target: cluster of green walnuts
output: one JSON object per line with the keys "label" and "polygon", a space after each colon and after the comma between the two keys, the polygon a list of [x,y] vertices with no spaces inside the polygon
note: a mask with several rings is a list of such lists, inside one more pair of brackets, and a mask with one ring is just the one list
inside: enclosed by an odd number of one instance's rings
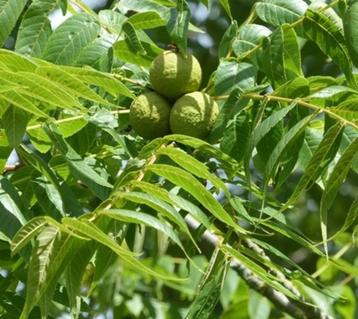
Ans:
{"label": "cluster of green walnuts", "polygon": [[195,57],[191,55],[184,56],[179,53],[172,51],[165,51],[153,60],[150,70],[150,78],[151,86],[155,91],[146,92],[138,96],[131,105],[129,116],[131,126],[137,134],[147,139],[151,139],[163,136],[171,132],[177,134],[183,134],[203,139],[208,135],[219,114],[219,109],[217,103],[208,95],[202,92],[198,91],[201,83],[202,71],[199,63]]}

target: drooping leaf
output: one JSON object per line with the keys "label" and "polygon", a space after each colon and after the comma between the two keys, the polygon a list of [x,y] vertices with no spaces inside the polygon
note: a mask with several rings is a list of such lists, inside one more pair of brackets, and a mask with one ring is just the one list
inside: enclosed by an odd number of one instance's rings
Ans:
{"label": "drooping leaf", "polygon": [[337,140],[342,130],[342,126],[341,123],[337,123],[337,124],[331,127],[324,136],[322,140],[313,154],[311,158],[306,167],[303,175],[299,181],[293,193],[287,202],[287,206],[293,204],[304,190],[315,181],[319,174],[326,165],[325,160],[329,152],[332,147],[332,145],[336,144]]}
{"label": "drooping leaf", "polygon": [[[328,215],[328,211],[332,205],[339,189],[339,188],[344,181],[350,169],[352,162],[354,158],[358,153],[358,139],[355,139],[346,149],[334,167],[328,179],[323,193],[321,198],[320,207],[321,226],[322,236],[325,244],[327,240],[327,231]],[[354,216],[354,212],[349,212],[349,219],[350,219]]]}
{"label": "drooping leaf", "polygon": [[275,112],[267,118],[254,129],[250,137],[247,148],[245,154],[245,160],[244,158],[246,176],[248,179],[250,175],[249,168],[249,163],[253,150],[264,137],[295,107],[295,103],[293,103],[288,106],[280,110]]}
{"label": "drooping leaf", "polygon": [[63,223],[69,228],[73,230],[81,235],[91,239],[109,248],[115,252],[125,263],[136,270],[155,277],[161,278],[166,280],[170,280],[177,281],[178,279],[155,271],[145,265],[140,261],[134,257],[134,253],[116,243],[116,242],[99,228],[92,223],[88,221],[82,221],[72,218],[64,218]]}
{"label": "drooping leaf", "polygon": [[[165,193],[165,200],[160,199],[148,194],[143,193],[139,192],[129,192],[127,193],[119,193],[115,195],[119,197],[138,204],[142,204],[146,205],[150,207],[169,220],[177,225],[181,231],[188,235],[188,237],[192,239],[195,243],[187,226],[184,219],[171,205],[167,203],[170,198],[169,194]],[[151,190],[153,193],[153,188]]]}
{"label": "drooping leaf", "polygon": [[58,249],[59,237],[59,231],[56,227],[50,226],[46,226],[37,237],[35,246],[33,249],[29,266],[26,289],[26,300],[20,319],[26,319],[34,306],[35,306],[41,297],[39,293],[41,288],[47,280],[47,272],[50,264]]}
{"label": "drooping leaf", "polygon": [[136,30],[132,24],[128,21],[127,21],[123,24],[122,28],[125,35],[126,44],[127,44],[130,49],[134,52],[139,55],[143,55],[147,54],[143,46],[140,41]]}
{"label": "drooping leaf", "polygon": [[356,83],[352,74],[352,65],[347,48],[344,43],[345,42],[342,34],[335,24],[327,17],[321,13],[311,10],[307,10],[303,24],[305,35],[311,40],[315,42],[324,53],[331,57],[336,64],[341,68],[351,86],[356,87]]}
{"label": "drooping leaf", "polygon": [[89,68],[80,68],[65,66],[61,66],[61,70],[63,70],[67,73],[69,73],[73,76],[80,80],[84,83],[97,86],[103,89],[115,97],[119,95],[123,95],[131,98],[135,98],[134,97],[133,93],[120,81],[109,74],[102,72]]}
{"label": "drooping leaf", "polygon": [[[0,75],[6,78],[6,81],[16,84],[19,89],[15,92],[14,96],[18,96],[22,99],[18,102],[20,103],[28,98],[31,103],[34,99],[38,103],[44,104],[53,107],[60,107],[66,109],[70,109],[75,107],[82,109],[83,107],[75,96],[72,95],[63,88],[57,85],[49,79],[33,72],[20,72],[0,71]],[[30,102],[29,112],[38,108],[35,106],[32,107]],[[22,108],[27,109],[27,105],[22,105]],[[42,116],[43,112],[38,111]],[[7,96],[4,93],[3,96]]]}
{"label": "drooping leaf", "polygon": [[358,1],[351,1],[349,6],[345,13],[343,18],[344,34],[347,46],[349,50],[350,56],[354,64],[358,67],[358,57],[357,59],[358,52],[358,21]]}
{"label": "drooping leaf", "polygon": [[92,243],[86,243],[80,247],[76,254],[76,258],[72,259],[69,264],[66,265],[65,274],[65,280],[66,292],[67,292],[71,307],[71,309],[74,313],[78,313],[77,305],[78,305],[77,299],[81,292],[82,284],[82,279],[86,270],[86,266],[89,264],[90,260],[93,255],[94,251]]}
{"label": "drooping leaf", "polygon": [[203,153],[213,157],[222,162],[222,164],[228,171],[232,172],[236,170],[238,165],[237,161],[236,161],[228,155],[224,153],[220,150],[212,145],[200,139],[195,138],[183,135],[175,134],[171,135],[167,135],[165,138],[165,141],[175,141],[182,144],[187,145]]}
{"label": "drooping leaf", "polygon": [[133,223],[141,225],[143,224],[147,226],[151,227],[163,233],[171,239],[177,245],[182,249],[184,253],[188,256],[182,243],[178,235],[171,226],[170,226],[156,218],[150,215],[141,212],[122,209],[112,209],[108,210],[101,211],[101,215],[117,220],[128,223]]}
{"label": "drooping leaf", "polygon": [[228,124],[225,130],[221,144],[221,149],[239,162],[243,159],[248,143],[250,135],[250,126],[249,119],[248,115],[244,113],[245,114],[237,114]]}
{"label": "drooping leaf", "polygon": [[145,192],[162,200],[181,209],[190,214],[205,227],[210,230],[215,228],[215,226],[209,222],[209,220],[205,213],[197,206],[190,201],[180,196],[172,194],[157,185],[146,182],[140,181],[134,181],[130,184],[135,187],[140,189]]}
{"label": "drooping leaf", "polygon": [[0,47],[2,47],[7,39],[12,30],[15,26],[17,21],[21,14],[27,2],[26,0],[0,0],[0,23],[1,27],[0,32]]}
{"label": "drooping leaf", "polygon": [[41,181],[48,198],[52,203],[59,213],[59,215],[66,216],[64,215],[75,216],[79,216],[83,214],[82,208],[76,197],[72,191],[68,186],[61,178],[57,176],[53,169],[39,156],[32,150],[25,146],[23,146],[17,150],[21,155],[24,161],[30,165],[35,169],[42,174]]}
{"label": "drooping leaf", "polygon": [[231,20],[233,20],[233,18],[231,12],[230,4],[229,0],[220,0],[220,3]]}
{"label": "drooping leaf", "polygon": [[89,187],[93,193],[103,200],[108,197],[112,185],[108,182],[88,165],[84,160],[63,138],[54,124],[49,126],[45,126],[45,130],[57,149],[64,155],[69,166],[75,176]]}
{"label": "drooping leaf", "polygon": [[219,301],[221,290],[222,283],[225,277],[225,260],[223,254],[217,250],[215,250],[208,266],[207,272],[202,280],[203,282],[197,292],[197,294],[193,302],[190,307],[189,311],[185,319],[207,319],[212,318],[214,311],[216,306]]}
{"label": "drooping leaf", "polygon": [[294,299],[299,298],[286,288],[280,283],[263,268],[242,254],[237,250],[227,246],[223,246],[223,252],[233,257],[238,259],[240,263],[241,263],[250,270],[265,283],[272,287],[273,287],[282,293]]}
{"label": "drooping leaf", "polygon": [[302,76],[300,48],[299,49],[298,40],[295,31],[287,25],[284,25],[274,31],[270,38],[270,41],[265,41],[265,44],[263,48],[263,66],[266,73],[273,83],[277,83],[279,85],[298,77]]}
{"label": "drooping leaf", "polygon": [[205,188],[202,184],[195,179],[192,175],[182,170],[169,165],[161,164],[154,164],[147,167],[148,170],[156,174],[164,177],[173,183],[181,187],[189,193],[195,198],[214,216],[226,224],[234,228],[239,232],[246,233],[244,229],[236,223],[234,221],[232,218]]}
{"label": "drooping leaf", "polygon": [[175,148],[162,148],[164,147],[158,149],[157,154],[164,155],[168,156],[170,158],[180,166],[188,171],[192,174],[198,176],[196,177],[202,178],[208,180],[219,190],[226,191],[226,187],[224,183],[218,177],[211,173],[209,171],[206,165],[197,160],[183,151],[179,149]]}
{"label": "drooping leaf", "polygon": [[20,196],[15,188],[9,180],[5,177],[0,177],[0,214],[2,222],[0,228],[0,233],[4,236],[10,241],[18,230],[20,229],[20,227],[26,223],[27,218],[29,218],[29,214],[26,208],[23,204]]}
{"label": "drooping leaf", "polygon": [[30,72],[35,70],[37,66],[37,64],[31,59],[16,52],[4,49],[0,49],[0,69],[2,69],[15,72],[20,71],[26,71]]}
{"label": "drooping leaf", "polygon": [[218,54],[219,58],[223,58],[224,57],[230,52],[232,45],[233,41],[237,34],[239,29],[236,21],[233,21],[229,27],[225,32],[220,42],[219,47]]}
{"label": "drooping leaf", "polygon": [[178,48],[183,55],[187,55],[187,37],[190,18],[191,14],[190,12],[190,8],[186,0],[177,0],[177,7],[170,9],[170,17],[166,26],[169,34],[174,44],[176,44]]}
{"label": "drooping leaf", "polygon": [[2,115],[1,120],[3,126],[10,146],[13,147],[17,147],[21,142],[24,136],[29,118],[28,114],[22,110],[11,105],[7,108],[6,112]]}
{"label": "drooping leaf", "polygon": [[283,155],[285,151],[292,143],[296,143],[298,137],[303,133],[305,128],[312,119],[314,115],[309,115],[304,118],[295,124],[283,137],[277,145],[273,151],[266,165],[265,174],[266,182],[268,182],[274,175],[280,160]]}

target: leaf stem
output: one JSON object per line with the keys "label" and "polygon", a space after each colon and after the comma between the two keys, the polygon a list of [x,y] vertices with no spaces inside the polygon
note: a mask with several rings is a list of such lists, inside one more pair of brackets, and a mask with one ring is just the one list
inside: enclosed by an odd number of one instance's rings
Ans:
{"label": "leaf stem", "polygon": [[[87,114],[81,114],[81,115],[70,117],[58,120],[53,121],[54,124],[60,124],[73,121],[84,118],[84,116]],[[43,124],[36,124],[34,125],[28,126],[26,130],[28,131],[35,130],[41,128]],[[129,113],[129,109],[125,109],[123,110],[110,111],[112,112],[110,113],[115,115],[118,114],[125,114]]]}
{"label": "leaf stem", "polygon": [[147,86],[147,85],[139,81],[134,80],[123,76],[118,74],[114,74],[116,73],[112,74],[113,76],[119,80],[123,81],[136,85],[140,86],[144,88],[148,87]]}
{"label": "leaf stem", "polygon": [[[345,125],[350,125],[358,130],[358,125],[354,122],[348,120],[333,112],[328,108],[324,108],[314,104],[296,98],[296,99],[278,96],[272,95],[262,95],[249,93],[244,95],[243,93],[242,98],[249,98],[255,100],[263,100],[267,99],[269,101],[273,101],[289,103],[296,103],[301,106],[311,109],[318,112],[322,112],[327,114],[332,117],[340,121]],[[211,97],[216,100],[226,100],[230,95],[224,95],[222,96]]]}

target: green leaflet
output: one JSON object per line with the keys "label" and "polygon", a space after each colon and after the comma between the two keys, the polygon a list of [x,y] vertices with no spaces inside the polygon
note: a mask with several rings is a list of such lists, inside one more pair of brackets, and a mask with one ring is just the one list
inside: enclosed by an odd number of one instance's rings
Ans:
{"label": "green leaflet", "polygon": [[55,226],[65,234],[69,234],[77,239],[86,240],[86,238],[76,234],[71,231],[60,223],[48,216],[39,216],[33,218],[20,228],[13,238],[11,244],[11,251],[12,255],[16,254],[31,241],[31,239],[37,235],[44,227],[49,226]]}
{"label": "green leaflet", "polygon": [[220,232],[209,220],[205,213],[197,206],[188,200],[180,196],[169,193],[169,192],[157,185],[146,182],[140,181],[134,181],[130,183],[136,188],[138,188],[145,192],[181,209],[190,214],[205,227],[210,230],[214,230]]}
{"label": "green leaflet", "polygon": [[236,21],[232,21],[231,25],[229,27],[224,34],[221,40],[219,45],[218,54],[219,58],[222,58],[226,56],[230,51],[232,47],[232,44],[234,40],[238,33],[238,25]]}
{"label": "green leaflet", "polygon": [[254,128],[249,140],[247,149],[245,153],[245,160],[244,158],[246,178],[249,178],[250,174],[249,167],[249,163],[252,153],[254,149],[262,139],[266,135],[270,132],[270,130],[274,127],[294,108],[296,104],[293,103],[288,106],[276,112],[275,112]]}
{"label": "green leaflet", "polygon": [[[169,194],[164,195],[169,197],[164,201],[151,194],[149,194],[138,192],[127,192],[125,193],[115,193],[114,196],[120,198],[122,198],[135,203],[147,205],[156,211],[161,215],[166,217],[169,220],[177,225],[182,232],[183,232],[191,239],[195,246],[199,249],[196,244],[187,226],[183,217],[178,213],[174,207],[167,203],[168,199],[170,200]],[[131,185],[136,185],[135,183]]]}
{"label": "green leaflet", "polygon": [[257,69],[252,64],[245,62],[238,63],[234,61],[223,60],[220,64],[217,70],[215,78],[215,94],[217,95],[230,94],[233,89],[237,87],[243,90],[251,88],[255,85]]}
{"label": "green leaflet", "polygon": [[296,142],[297,138],[302,134],[303,134],[306,127],[313,118],[315,114],[307,116],[293,126],[283,137],[272,152],[270,157],[266,165],[265,170],[265,179],[268,184],[270,180],[276,173],[277,166],[279,165],[280,159],[284,154],[285,150],[291,145]]}
{"label": "green leaflet", "polygon": [[21,71],[26,71],[30,72],[35,70],[37,66],[37,64],[31,59],[24,56],[13,51],[8,50],[4,49],[0,49],[0,69],[4,69],[5,70],[14,72]]}
{"label": "green leaflet", "polygon": [[80,109],[84,108],[77,98],[72,95],[63,88],[60,87],[53,82],[47,78],[37,74],[33,72],[18,72],[0,71],[0,75],[6,78],[6,81],[16,84],[20,87],[19,93],[25,95],[25,98],[35,99],[42,103],[49,105],[53,107],[60,107],[66,109],[70,109],[76,107]]}
{"label": "green leaflet", "polygon": [[190,174],[181,169],[168,165],[160,164],[148,165],[146,169],[167,179],[171,182],[181,187],[190,194],[197,200],[214,216],[226,224],[232,227],[237,231],[244,234],[248,232],[238,225],[240,224],[235,223],[231,216],[226,212],[223,208],[205,187]]}
{"label": "green leaflet", "polygon": [[220,0],[220,3],[231,20],[233,20],[233,18],[231,12],[229,0]]}
{"label": "green leaflet", "polygon": [[223,135],[223,138],[220,145],[221,149],[239,162],[243,159],[248,143],[250,135],[250,128],[249,117],[247,113],[240,113],[235,115],[233,119],[229,121]]}
{"label": "green leaflet", "polygon": [[133,25],[135,29],[150,29],[162,26],[166,25],[165,24],[165,22],[157,12],[153,11],[148,11],[146,12],[139,12],[133,15],[128,18],[128,22],[129,22]]}
{"label": "green leaflet", "polygon": [[33,151],[26,146],[22,145],[18,150],[19,154],[21,155],[25,162],[32,166],[35,169],[42,174],[42,178],[46,193],[48,198],[53,204],[61,215],[63,216],[67,215],[72,216],[79,216],[83,214],[83,211],[81,206],[71,189],[68,186],[61,178],[57,176],[54,170],[39,156]]}
{"label": "green leaflet", "polygon": [[65,156],[66,160],[74,175],[89,187],[93,193],[103,200],[107,198],[110,192],[112,185],[108,182],[86,163],[84,159],[66,142],[54,124],[49,125],[44,127],[46,132],[54,144],[57,149]]}
{"label": "green leaflet", "polygon": [[17,147],[21,142],[24,136],[29,118],[29,114],[24,111],[23,110],[12,105],[10,105],[7,109],[5,113],[1,117],[3,125],[8,142],[10,147]]}
{"label": "green leaflet", "polygon": [[87,49],[87,46],[97,39],[100,31],[100,26],[97,20],[92,16],[86,13],[80,13],[71,17],[58,27],[49,38],[42,57],[47,60],[59,64],[72,65],[80,55],[82,51]]}
{"label": "green leaflet", "polygon": [[328,17],[321,13],[310,10],[307,10],[303,24],[304,32],[307,37],[318,45],[322,51],[333,59],[340,67],[352,87],[356,88],[357,86],[352,73],[352,65],[344,39],[339,29]]}
{"label": "green leaflet", "polygon": [[53,226],[46,226],[36,238],[36,244],[32,251],[31,260],[29,265],[26,289],[26,300],[20,319],[27,319],[29,314],[34,306],[36,305],[41,296],[40,293],[41,287],[46,283],[49,265],[50,265],[59,247],[59,229]]}
{"label": "green leaflet", "polygon": [[131,50],[137,54],[141,55],[145,55],[147,53],[146,52],[143,46],[140,41],[136,30],[132,24],[132,23],[127,20],[124,24],[123,23],[122,29],[125,34],[127,44],[131,49]]}
{"label": "green leaflet", "polygon": [[0,33],[0,47],[2,47],[7,39],[10,33],[15,26],[17,21],[23,10],[28,0],[0,0],[0,26],[1,24]]}
{"label": "green leaflet", "polygon": [[[352,162],[354,158],[358,153],[358,138],[356,138],[346,149],[333,169],[326,183],[324,191],[321,198],[320,207],[321,226],[322,236],[325,246],[327,252],[327,231],[328,215],[328,211],[332,205],[334,200],[341,185],[344,181],[350,169]],[[355,217],[355,202],[353,205],[347,216],[344,227],[347,227]]]}
{"label": "green leaflet", "polygon": [[48,16],[52,10],[56,8],[59,2],[55,0],[37,0],[39,1],[32,2],[25,14],[21,22],[18,33],[15,49],[17,52],[31,56],[38,57],[42,56],[44,50],[47,43],[48,39],[52,32],[50,23]]}
{"label": "green leaflet", "polygon": [[272,25],[276,26],[280,26],[285,23],[291,23],[296,21],[303,16],[307,8],[307,4],[302,0],[264,0],[256,3],[255,8],[256,12],[260,19]]}
{"label": "green leaflet", "polygon": [[177,7],[170,9],[170,17],[166,26],[169,34],[172,40],[177,46],[180,51],[183,55],[187,55],[187,37],[190,18],[191,14],[190,12],[190,8],[186,0],[177,0]]}
{"label": "green leaflet", "polygon": [[145,274],[164,279],[169,280],[177,281],[181,279],[179,279],[154,271],[150,268],[146,266],[140,261],[136,258],[134,253],[116,243],[115,241],[94,224],[86,220],[82,221],[72,218],[64,218],[62,221],[64,225],[81,235],[96,241],[105,246],[109,248],[113,251],[129,266],[140,272],[144,272]]}
{"label": "green leaflet", "polygon": [[345,41],[349,50],[350,56],[355,65],[358,66],[358,57],[357,59],[358,51],[358,1],[354,0],[350,2],[350,4],[343,17],[343,22]]}
{"label": "green leaflet", "polygon": [[296,300],[300,299],[280,283],[278,282],[276,278],[263,268],[239,252],[239,251],[228,246],[223,246],[222,251],[228,255],[238,259],[240,263],[241,263],[249,269],[266,284],[276,289],[287,296]]}
{"label": "green leaflet", "polygon": [[89,85],[94,85],[105,90],[113,96],[116,97],[120,94],[134,99],[134,94],[120,81],[109,74],[102,72],[96,70],[91,68],[82,68],[67,66],[61,66],[61,70],[65,71],[65,72],[70,74],[83,82]]}
{"label": "green leaflet", "polygon": [[338,122],[330,128],[324,136],[311,158],[306,167],[303,175],[299,181],[294,191],[288,200],[285,206],[291,205],[295,203],[304,190],[311,184],[315,181],[322,169],[325,165],[324,161],[330,150],[334,144],[336,144],[338,138],[343,128],[342,124]]}
{"label": "green leaflet", "polygon": [[228,194],[226,185],[222,181],[222,180],[215,175],[209,172],[207,166],[185,152],[177,148],[169,147],[161,147],[155,152],[159,155],[166,155],[172,160],[180,166],[185,169],[192,174],[196,175],[197,177],[209,180],[218,190],[223,190]]}
{"label": "green leaflet", "polygon": [[203,276],[201,284],[199,286],[195,299],[191,305],[188,313],[185,319],[207,319],[212,318],[216,306],[219,301],[220,296],[221,292],[222,284],[226,274],[225,269],[226,265],[224,255],[216,248],[212,256],[205,275]]}
{"label": "green leaflet", "polygon": [[160,220],[148,214],[140,212],[123,209],[109,209],[111,210],[106,210],[100,211],[101,215],[106,216],[113,219],[128,223],[134,223],[140,225],[145,225],[153,228],[163,233],[171,239],[174,243],[180,247],[186,256],[190,259],[190,257],[186,251],[178,235],[171,226]]}
{"label": "green leaflet", "polygon": [[76,314],[79,310],[77,306],[77,298],[81,293],[81,286],[83,277],[86,270],[87,265],[89,264],[90,260],[94,253],[94,245],[91,243],[84,243],[79,249],[76,254],[76,258],[72,259],[67,265],[65,271],[65,282],[66,290],[73,313]]}
{"label": "green leaflet", "polygon": [[0,177],[0,219],[1,217],[0,233],[2,238],[6,237],[6,240],[10,242],[14,235],[19,230],[22,225],[26,224],[26,221],[29,217],[29,213],[24,205],[18,192],[12,183],[5,177]]}
{"label": "green leaflet", "polygon": [[277,83],[277,86],[281,85],[290,80],[294,79],[303,75],[301,68],[301,55],[297,37],[294,29],[287,25],[283,25],[272,33],[269,41],[264,41],[263,52],[264,57],[263,59],[263,68],[270,79],[271,79],[272,83]]}

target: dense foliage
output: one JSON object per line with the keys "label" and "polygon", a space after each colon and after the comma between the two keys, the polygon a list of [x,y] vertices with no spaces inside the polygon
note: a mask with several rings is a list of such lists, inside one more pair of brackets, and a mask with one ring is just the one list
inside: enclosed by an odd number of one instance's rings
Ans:
{"label": "dense foliage", "polygon": [[[0,0],[0,168],[3,172],[0,178],[0,318],[61,318],[67,314],[74,318],[93,318],[100,315],[110,318],[287,318],[357,318],[358,263],[357,252],[358,168],[358,1],[337,0],[326,3],[322,1],[285,0],[237,1],[133,0],[110,1],[96,12],[79,0]],[[176,47],[183,56],[189,52],[198,58],[203,70],[202,91],[216,100],[220,108],[219,117],[206,140],[173,133],[148,141],[137,135],[129,124],[129,109],[134,97],[150,90],[149,71],[152,60],[169,47]],[[53,11],[71,16],[55,27]],[[20,162],[13,167],[6,162],[15,148]]]}

